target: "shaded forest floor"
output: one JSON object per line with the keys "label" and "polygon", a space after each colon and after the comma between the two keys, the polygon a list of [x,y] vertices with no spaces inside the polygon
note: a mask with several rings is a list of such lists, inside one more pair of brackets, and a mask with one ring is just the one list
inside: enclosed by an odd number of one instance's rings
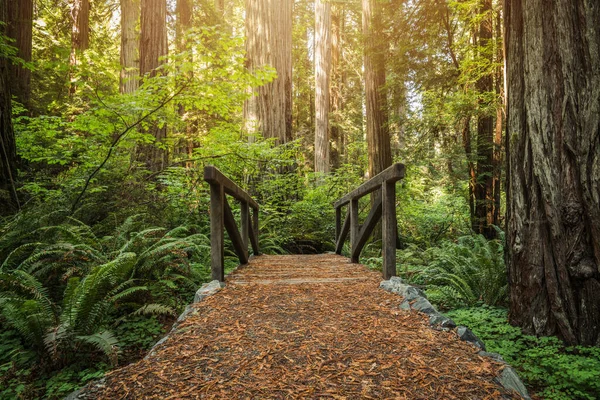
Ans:
{"label": "shaded forest floor", "polygon": [[361,265],[349,264],[345,257],[330,255],[259,256],[228,277],[227,287],[196,305],[196,310],[158,350],[145,359],[107,374],[105,384],[86,393],[104,399],[131,398],[344,398],[477,399],[501,398],[500,388],[492,381],[503,366],[478,356],[476,348],[459,340],[455,333],[432,330],[424,315],[400,310],[401,297],[379,289],[380,275]]}

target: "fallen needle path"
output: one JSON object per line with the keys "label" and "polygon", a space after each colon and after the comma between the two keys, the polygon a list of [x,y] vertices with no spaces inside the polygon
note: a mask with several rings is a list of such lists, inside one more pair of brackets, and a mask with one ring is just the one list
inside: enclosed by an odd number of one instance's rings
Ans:
{"label": "fallen needle path", "polygon": [[479,355],[476,348],[462,341],[452,332],[437,331],[430,328],[424,314],[399,310],[402,297],[379,289],[380,275],[359,264],[350,264],[346,258],[334,255],[257,256],[227,278],[227,286],[216,294],[205,298],[167,341],[146,359],[107,374],[105,385],[93,395],[103,399],[305,399],[329,398],[336,399],[493,399],[505,397],[493,380],[503,366]]}

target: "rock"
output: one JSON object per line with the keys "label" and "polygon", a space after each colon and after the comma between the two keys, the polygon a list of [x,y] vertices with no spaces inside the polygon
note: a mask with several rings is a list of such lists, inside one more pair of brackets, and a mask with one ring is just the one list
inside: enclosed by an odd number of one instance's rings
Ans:
{"label": "rock", "polygon": [[459,326],[457,330],[457,333],[460,338],[464,341],[471,343],[479,348],[484,351],[486,350],[485,344],[469,329],[463,326]]}
{"label": "rock", "polygon": [[405,299],[400,305],[399,308],[403,310],[410,310],[410,305],[409,301]]}
{"label": "rock", "polygon": [[403,282],[401,278],[396,276],[392,276],[389,280],[390,282],[399,284],[403,284]]}
{"label": "rock", "polygon": [[218,281],[219,280],[214,280],[208,283],[204,283],[198,290],[195,295],[194,299],[194,303],[198,303],[204,298],[208,296],[212,295],[216,293],[223,288],[225,284]]}
{"label": "rock", "polygon": [[430,318],[429,322],[431,326],[437,326],[442,328],[453,329],[457,326],[456,325],[453,320],[437,312],[435,312],[430,314]]}
{"label": "rock", "polygon": [[506,366],[502,371],[499,377],[494,378],[496,382],[509,391],[513,391],[519,394],[522,398],[527,400],[531,400],[531,399],[524,385],[514,369],[510,366]]}
{"label": "rock", "polygon": [[478,354],[483,357],[487,357],[492,359],[495,361],[505,363],[505,361],[501,355],[497,353],[482,351],[481,350]]}
{"label": "rock", "polygon": [[423,313],[427,314],[431,314],[436,312],[436,311],[429,301],[425,298],[421,297],[419,297],[411,304],[411,308],[417,311],[423,312]]}
{"label": "rock", "polygon": [[185,320],[189,314],[193,312],[194,310],[194,309],[191,305],[187,305],[183,312],[182,312],[176,321],[176,324],[178,324]]}

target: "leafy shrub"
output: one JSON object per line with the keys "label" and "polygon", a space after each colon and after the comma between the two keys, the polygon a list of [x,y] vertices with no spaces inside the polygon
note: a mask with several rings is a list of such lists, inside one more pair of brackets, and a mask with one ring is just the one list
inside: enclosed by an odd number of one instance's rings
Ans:
{"label": "leafy shrub", "polygon": [[485,342],[488,351],[496,352],[502,355],[506,361],[518,369],[520,375],[542,398],[555,400],[582,399],[590,400],[600,398],[600,347],[566,346],[558,339],[554,337],[539,337],[524,335],[519,328],[509,325],[507,321],[507,309],[484,306],[454,310],[447,313],[456,323],[468,326]]}
{"label": "leafy shrub", "polygon": [[400,253],[401,275],[417,284],[425,285],[427,294],[431,301],[446,309],[461,306],[470,306],[480,301],[490,305],[498,305],[505,304],[507,296],[507,281],[502,240],[495,240],[489,241],[481,235],[459,237],[456,243],[445,240],[439,247],[430,247],[424,251],[413,245]]}

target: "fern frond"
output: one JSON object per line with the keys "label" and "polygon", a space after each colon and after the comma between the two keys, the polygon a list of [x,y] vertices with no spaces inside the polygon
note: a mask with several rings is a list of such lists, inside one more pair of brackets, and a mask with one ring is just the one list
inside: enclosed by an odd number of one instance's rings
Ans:
{"label": "fern frond", "polygon": [[153,304],[147,304],[139,308],[139,309],[132,313],[134,315],[171,315],[171,316],[175,315],[175,310],[168,306],[161,304],[151,303]]}
{"label": "fern frond", "polygon": [[82,342],[89,344],[93,346],[109,357],[110,360],[113,365],[117,365],[117,359],[119,351],[119,343],[116,337],[109,331],[104,331],[96,333],[89,335],[81,335],[76,337],[76,339]]}

